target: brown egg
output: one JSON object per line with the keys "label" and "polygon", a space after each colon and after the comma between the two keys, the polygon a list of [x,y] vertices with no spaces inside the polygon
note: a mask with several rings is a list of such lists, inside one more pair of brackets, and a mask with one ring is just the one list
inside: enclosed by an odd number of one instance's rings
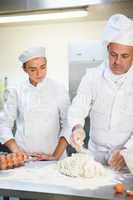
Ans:
{"label": "brown egg", "polygon": [[7,167],[8,169],[13,168],[13,164],[12,155],[11,153],[9,154],[7,154],[6,157],[7,163]]}
{"label": "brown egg", "polygon": [[20,165],[24,165],[24,157],[22,153],[16,153],[16,158],[19,164]]}
{"label": "brown egg", "polygon": [[16,157],[16,153],[11,153],[11,158],[14,159],[12,158]]}
{"label": "brown egg", "polygon": [[6,157],[3,157],[0,161],[0,169],[3,170],[7,169],[7,162]]}
{"label": "brown egg", "polygon": [[6,155],[0,155],[0,161],[1,161],[6,159]]}
{"label": "brown egg", "polygon": [[115,193],[123,193],[125,189],[125,187],[123,183],[117,183],[117,184],[113,186],[115,187],[113,187],[115,191]]}
{"label": "brown egg", "polygon": [[21,161],[25,160],[24,159],[23,153],[19,152],[17,153],[16,154],[17,158]]}
{"label": "brown egg", "polygon": [[12,159],[8,159],[7,162],[7,168],[9,169],[13,168],[14,164],[14,163]]}
{"label": "brown egg", "polygon": [[7,163],[5,162],[1,163],[0,164],[0,169],[3,170],[7,169]]}
{"label": "brown egg", "polygon": [[13,166],[15,167],[19,167],[21,165],[19,161],[16,157],[14,157],[13,162]]}
{"label": "brown egg", "polygon": [[133,197],[133,190],[127,190],[126,193],[127,196]]}
{"label": "brown egg", "polygon": [[11,154],[13,163],[13,167],[19,167],[20,166],[20,162],[17,157],[17,153],[13,153]]}
{"label": "brown egg", "polygon": [[10,153],[6,155],[6,159],[9,160],[13,159],[12,158],[12,154]]}
{"label": "brown egg", "polygon": [[17,167],[16,158],[16,153],[11,153],[11,159],[13,163],[13,167]]}

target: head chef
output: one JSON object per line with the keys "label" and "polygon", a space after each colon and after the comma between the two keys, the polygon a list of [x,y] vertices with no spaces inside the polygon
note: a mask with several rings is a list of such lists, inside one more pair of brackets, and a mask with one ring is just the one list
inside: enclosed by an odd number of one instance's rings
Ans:
{"label": "head chef", "polygon": [[47,71],[47,63],[45,49],[44,47],[33,47],[26,50],[19,56],[19,60],[22,62],[24,71],[28,74],[29,78],[31,84],[35,86],[39,83],[46,77]]}
{"label": "head chef", "polygon": [[76,97],[74,99],[69,109],[68,114],[68,119],[69,129],[72,133],[70,139],[72,144],[75,148],[79,150],[83,144],[83,141],[85,137],[84,128],[85,119],[89,114],[90,120],[90,126],[89,141],[88,145],[89,149],[93,154],[95,159],[103,164],[107,164],[114,168],[119,170],[125,166],[125,162],[121,153],[122,148],[129,148],[133,146],[133,21],[126,16],[122,14],[114,14],[108,19],[103,35],[103,41],[107,56],[105,60],[99,67],[95,68],[88,69],[79,86]]}

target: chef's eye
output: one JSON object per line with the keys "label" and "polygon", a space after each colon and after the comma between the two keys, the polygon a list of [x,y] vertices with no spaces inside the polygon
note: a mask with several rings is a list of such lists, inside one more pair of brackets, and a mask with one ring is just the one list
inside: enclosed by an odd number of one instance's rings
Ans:
{"label": "chef's eye", "polygon": [[33,69],[29,70],[32,72],[35,72],[35,70]]}
{"label": "chef's eye", "polygon": [[113,57],[116,57],[118,55],[116,53],[112,52],[109,54]]}
{"label": "chef's eye", "polygon": [[129,57],[129,55],[128,54],[124,54],[121,56],[125,59]]}
{"label": "chef's eye", "polygon": [[44,65],[40,68],[43,70],[47,69],[46,68],[46,65]]}

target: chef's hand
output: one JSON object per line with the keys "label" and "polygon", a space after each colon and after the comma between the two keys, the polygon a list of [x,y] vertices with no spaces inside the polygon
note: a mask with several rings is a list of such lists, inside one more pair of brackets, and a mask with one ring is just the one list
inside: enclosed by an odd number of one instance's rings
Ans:
{"label": "chef's hand", "polygon": [[79,125],[78,125],[74,127],[72,133],[72,135],[70,139],[70,143],[76,150],[78,153],[80,151],[82,146],[83,146],[85,137],[85,132],[83,128]]}
{"label": "chef's hand", "polygon": [[13,153],[21,152],[21,150],[19,146],[17,144],[15,140],[15,138],[14,140],[13,138],[9,140],[5,143],[3,144]]}
{"label": "chef's hand", "polygon": [[112,168],[114,168],[116,170],[120,170],[126,166],[123,156],[121,154],[121,150],[117,149],[113,150],[110,157],[108,161],[108,165]]}
{"label": "chef's hand", "polygon": [[12,139],[8,140],[4,145],[11,151],[9,152],[16,153],[21,157],[23,157],[24,161],[27,161],[28,159],[28,154],[21,149],[16,142],[15,139]]}
{"label": "chef's hand", "polygon": [[68,144],[67,140],[62,136],[59,138],[59,140],[55,149],[53,153],[51,154],[46,154],[42,152],[36,153],[36,152],[31,155],[32,156],[36,157],[36,160],[45,160],[50,161],[55,160],[59,160],[62,155],[64,152]]}
{"label": "chef's hand", "polygon": [[55,156],[43,153],[34,153],[30,156],[34,157],[34,160],[40,161],[44,161],[42,160],[47,161],[56,160],[56,157]]}

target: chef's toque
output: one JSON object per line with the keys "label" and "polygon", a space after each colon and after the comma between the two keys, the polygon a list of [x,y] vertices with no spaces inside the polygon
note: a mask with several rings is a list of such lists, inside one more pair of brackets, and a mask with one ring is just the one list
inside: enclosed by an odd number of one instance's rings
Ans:
{"label": "chef's toque", "polygon": [[107,45],[112,42],[115,43],[120,43],[118,44],[133,46],[133,20],[130,19],[124,15],[120,14],[115,14],[110,17],[105,28],[103,35],[103,40],[106,45]]}
{"label": "chef's toque", "polygon": [[41,57],[46,57],[45,50],[45,48],[43,47],[33,47],[28,49],[27,49],[24,51],[22,53],[19,57],[19,59],[22,63],[23,64],[28,61],[34,58]]}

